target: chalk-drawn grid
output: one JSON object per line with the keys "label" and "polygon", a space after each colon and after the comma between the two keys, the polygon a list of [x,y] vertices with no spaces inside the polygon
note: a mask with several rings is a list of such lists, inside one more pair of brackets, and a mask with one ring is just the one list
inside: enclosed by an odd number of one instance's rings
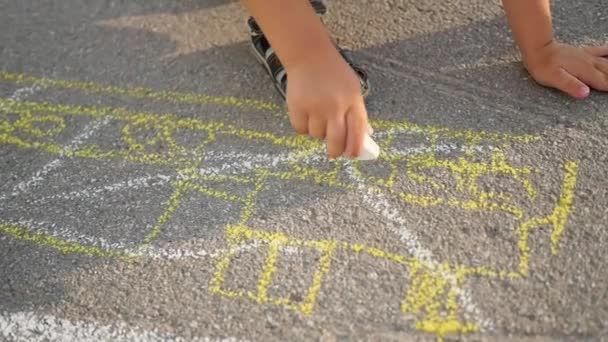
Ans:
{"label": "chalk-drawn grid", "polygon": [[[364,174],[358,162],[351,163],[352,169],[373,191],[389,193],[412,205],[424,207],[446,205],[464,210],[501,211],[516,217],[520,223],[517,229],[519,267],[515,270],[502,270],[491,267],[470,267],[445,263],[433,263],[410,256],[397,255],[372,247],[340,241],[327,240],[305,241],[279,233],[271,233],[247,227],[247,223],[255,211],[254,200],[271,178],[306,180],[345,190],[355,190],[358,186],[343,179],[341,172],[344,161],[337,162],[330,170],[322,170],[304,162],[307,158],[323,149],[323,144],[300,137],[289,137],[237,127],[231,124],[178,117],[174,115],[132,111],[121,108],[15,101],[0,99],[0,143],[20,148],[41,150],[51,154],[75,158],[127,160],[134,163],[173,167],[181,177],[171,182],[173,192],[167,201],[165,211],[137,249],[131,250],[106,249],[82,244],[7,223],[0,223],[0,232],[17,238],[52,247],[63,252],[130,259],[155,241],[180,204],[186,192],[195,191],[211,197],[243,204],[238,223],[226,227],[226,238],[230,248],[218,259],[210,290],[214,293],[230,297],[245,297],[257,302],[281,305],[306,315],[312,313],[325,275],[330,270],[333,253],[338,248],[355,253],[363,253],[406,266],[412,276],[408,292],[401,300],[401,312],[418,316],[416,328],[443,336],[450,333],[463,333],[479,329],[474,323],[464,321],[456,299],[464,282],[471,276],[511,279],[527,276],[529,261],[528,237],[531,231],[541,226],[552,226],[552,252],[556,252],[571,209],[577,170],[576,161],[565,162],[561,195],[551,213],[537,217],[526,217],[523,208],[517,205],[507,193],[478,189],[479,177],[495,176],[510,177],[519,184],[529,198],[534,198],[538,191],[528,176],[535,169],[531,166],[513,167],[506,158],[505,148],[511,142],[532,143],[535,137],[453,130],[400,122],[376,121],[372,123],[378,134],[383,153],[379,161],[388,164],[389,173],[383,177]],[[221,135],[268,142],[292,150],[287,170],[278,171],[267,167],[258,167],[247,174],[238,176],[202,175],[198,169],[207,146]],[[160,101],[206,104],[210,103],[269,110],[277,110],[274,106],[260,102],[157,91],[141,88],[126,89],[112,86],[44,79],[1,72],[0,79],[22,85],[26,84],[98,94],[108,94]],[[318,249],[322,256],[304,300],[298,304],[286,298],[269,298],[267,289],[271,282],[280,250],[286,247]],[[121,137],[127,148],[109,149],[92,144],[78,148],[67,148],[53,141],[53,137],[62,132],[72,117],[85,117],[91,119],[109,119],[122,122]],[[230,265],[235,248],[253,241],[266,245],[268,252],[256,293],[224,289],[224,273]],[[395,185],[402,176],[437,190],[444,190],[445,186],[427,175],[435,169],[449,173],[456,181],[456,190],[464,195],[458,196],[446,191],[445,195],[421,194],[397,190]],[[432,147],[420,153],[404,154],[394,150],[394,140],[402,133],[422,134]],[[205,185],[207,181],[220,182],[224,180],[250,185],[253,189],[243,197]],[[438,155],[435,148],[442,141],[460,141],[464,152],[456,158]],[[200,140],[193,145],[183,146],[176,137],[184,131],[198,133]],[[483,143],[493,145],[488,158],[480,158],[475,147]],[[400,173],[399,166],[405,161],[405,172]],[[140,139],[144,131],[146,138]]]}

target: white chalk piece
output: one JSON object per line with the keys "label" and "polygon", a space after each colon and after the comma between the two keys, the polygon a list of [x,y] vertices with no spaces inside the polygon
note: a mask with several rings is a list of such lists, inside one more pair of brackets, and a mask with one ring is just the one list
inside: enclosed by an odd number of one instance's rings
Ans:
{"label": "white chalk piece", "polygon": [[366,135],[364,141],[363,146],[363,150],[360,156],[355,159],[359,160],[364,161],[374,160],[378,158],[380,151],[380,149],[376,142],[368,135]]}
{"label": "white chalk piece", "polygon": [[365,136],[363,144],[363,150],[360,156],[354,159],[362,161],[368,161],[375,160],[379,157],[380,149],[377,144],[371,137],[374,131],[372,127],[368,125],[368,134]]}

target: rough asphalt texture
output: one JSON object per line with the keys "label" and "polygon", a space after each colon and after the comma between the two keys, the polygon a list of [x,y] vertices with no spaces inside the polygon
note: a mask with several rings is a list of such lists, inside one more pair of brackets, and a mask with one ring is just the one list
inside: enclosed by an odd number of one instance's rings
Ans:
{"label": "rough asphalt texture", "polygon": [[[279,109],[174,100],[179,96],[164,98],[62,86],[47,80],[87,82],[126,89],[141,87],[162,91],[257,100],[281,106],[281,101],[248,49],[243,10],[236,1],[218,0],[0,1],[0,5],[0,126],[0,340],[158,340],[162,339],[303,340],[499,340],[608,340],[608,201],[606,171],[608,164],[608,95],[595,92],[586,101],[576,101],[532,83],[520,64],[498,1],[434,0],[335,1],[326,20],[333,33],[370,70],[373,93],[367,101],[371,119],[412,123],[424,128],[397,133],[391,124],[375,130],[389,152],[405,158],[358,165],[359,177],[350,163],[332,164],[321,153],[293,161],[286,156],[299,146],[286,146],[240,134],[219,135],[194,156],[196,173],[215,176],[191,181],[208,190],[184,190],[169,212],[179,179],[187,179],[185,162],[163,163],[172,158],[162,141],[151,141],[169,123],[140,127],[111,113],[72,115],[52,112],[52,105],[123,108],[156,118],[173,112],[174,118],[226,123],[242,129],[292,138],[289,122]],[[603,1],[560,1],[554,1],[556,31],[560,39],[574,43],[608,43],[608,8]],[[457,168],[473,174],[501,154],[511,166],[530,168],[519,180],[507,172],[482,174],[473,182],[477,192],[458,184]],[[433,141],[430,127],[537,137],[533,139],[468,140],[457,134],[441,134]],[[191,151],[211,133],[192,130],[174,134],[174,140]],[[143,143],[145,150],[162,156],[157,163],[138,160],[125,135]],[[68,149],[54,154],[41,144],[24,146],[6,137],[13,133],[22,140],[55,143]],[[516,275],[469,274],[461,279],[455,275],[462,268],[508,270]],[[262,232],[248,242],[230,236],[230,228]],[[413,175],[416,165],[429,166],[429,154],[452,165],[448,171],[436,164]],[[529,229],[525,240],[521,234],[534,217],[550,217],[549,221]],[[255,189],[260,171],[280,173]],[[331,173],[334,167],[337,185],[305,168]],[[389,187],[373,181],[387,178],[393,165],[397,176]],[[89,146],[123,153],[91,156]],[[19,83],[6,75],[35,76],[37,81]],[[484,202],[474,195],[481,191],[499,196]],[[60,127],[45,115],[63,116],[65,127]],[[58,133],[37,136],[35,128],[44,131],[59,127]],[[569,184],[575,184],[570,203],[564,197]],[[15,124],[32,114],[31,126]],[[396,255],[420,261],[405,265]],[[289,298],[293,307],[272,298]],[[269,242],[280,233],[288,240]],[[269,272],[274,247],[278,253]],[[370,248],[355,253],[360,244]]]}

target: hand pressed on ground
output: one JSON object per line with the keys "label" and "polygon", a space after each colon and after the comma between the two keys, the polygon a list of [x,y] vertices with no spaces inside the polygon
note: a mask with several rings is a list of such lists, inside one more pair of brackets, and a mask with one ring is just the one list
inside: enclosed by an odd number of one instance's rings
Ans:
{"label": "hand pressed on ground", "polygon": [[534,79],[541,85],[558,89],[576,98],[582,99],[588,96],[591,88],[601,91],[608,91],[608,46],[578,48],[573,46],[553,41],[529,56],[524,62],[526,67]]}

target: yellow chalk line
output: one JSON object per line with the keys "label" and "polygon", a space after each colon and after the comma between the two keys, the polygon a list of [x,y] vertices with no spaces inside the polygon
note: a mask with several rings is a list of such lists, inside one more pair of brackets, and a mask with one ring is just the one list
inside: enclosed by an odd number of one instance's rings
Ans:
{"label": "yellow chalk line", "polygon": [[[402,312],[405,314],[414,314],[422,312],[426,313],[424,319],[416,322],[416,327],[418,330],[436,334],[440,340],[446,335],[459,333],[463,334],[480,330],[474,323],[462,323],[458,318],[458,305],[456,299],[460,289],[458,283],[465,279],[461,276],[457,276],[456,285],[442,274],[449,274],[453,273],[448,266],[444,264],[439,266],[439,270],[423,270],[412,274],[412,283],[402,305]],[[441,304],[444,300],[446,304],[447,315],[440,314]]]}
{"label": "yellow chalk line", "polygon": [[238,251],[229,249],[220,257],[215,265],[215,270],[209,284],[209,291],[212,293],[224,296],[229,298],[242,297],[244,292],[240,291],[238,292],[225,290],[223,287],[225,280],[225,274],[232,261],[232,257],[238,253]]}
{"label": "yellow chalk line", "polygon": [[[416,278],[424,295],[412,297],[417,301],[408,303],[418,311],[426,310],[426,319],[417,323],[417,329],[435,333],[440,338],[449,333],[474,331],[474,325],[460,323],[456,318],[457,306],[455,299],[459,288],[452,285],[446,295],[443,284],[447,284],[446,280],[423,272],[422,279]],[[256,107],[254,102],[240,102],[236,105],[226,98],[215,98],[202,95],[162,92],[140,87],[129,89],[104,86],[83,82],[58,81],[4,73],[0,77],[19,84],[36,83],[43,86],[78,90],[91,93],[103,93],[176,102],[204,104],[220,104],[273,110],[263,105]],[[57,117],[47,116],[34,120],[22,111],[23,123],[12,128],[4,122],[0,128],[5,131],[0,137],[0,142],[11,143],[23,148],[28,147],[42,148],[52,153],[65,153],[85,157],[90,154],[97,158],[106,158],[115,153],[91,150],[66,151],[59,146],[38,142],[31,143],[8,134],[16,129],[24,130],[37,137],[52,135],[64,129],[65,125]],[[509,141],[528,142],[537,141],[538,137],[469,131],[456,131],[445,128],[417,125],[406,122],[391,122],[378,120],[371,123],[378,129],[405,130],[430,135],[434,145],[442,137],[465,140],[465,144],[476,144],[483,140],[504,144]],[[257,295],[247,294],[251,299],[259,301],[272,301],[276,304],[286,305],[305,314],[311,314],[323,277],[329,270],[331,253],[326,252],[321,259],[321,265],[314,277],[313,284],[304,303],[298,306],[283,298],[271,300],[266,292],[272,279],[278,253],[278,244],[275,252],[269,254],[270,265],[261,276],[263,284],[259,286]],[[552,252],[556,252],[571,209],[576,174],[566,173],[563,192],[555,212],[543,219],[534,219],[520,229],[526,234],[537,225],[554,224],[554,229],[551,236]],[[173,116],[162,122],[155,120],[156,114],[140,112],[141,116],[129,118],[133,124],[160,129],[161,133],[144,143],[154,144],[161,140],[167,141],[172,149],[171,157],[177,162],[187,161],[177,159],[175,152],[177,146],[172,138],[171,129],[189,127],[201,128],[196,120],[172,127],[170,122],[180,119]],[[294,143],[285,143],[284,137],[277,137],[270,133],[247,130],[220,123],[220,127],[204,127],[210,134],[230,134],[250,139],[266,139],[276,144],[298,149],[310,150],[319,146],[303,138]],[[305,168],[294,163],[293,171],[274,173],[266,171],[265,176],[274,176],[283,179],[308,179],[348,189],[353,187],[337,181],[338,166],[328,172]],[[375,248],[358,245],[350,245],[350,251],[366,252],[371,255],[407,265],[419,273],[422,266],[418,261],[391,254]],[[219,260],[210,287],[211,291],[231,297],[242,296],[242,292],[225,291],[221,289],[225,269],[229,266],[231,255]],[[176,190],[168,203],[167,210],[145,241],[151,242],[158,234],[160,228],[173,213],[179,204],[180,193]],[[458,277],[459,281],[469,274],[513,277],[515,273],[504,271],[497,272],[487,268],[463,268]],[[244,201],[246,205],[239,224],[244,224],[253,213],[253,201],[265,182],[258,179],[257,186]],[[236,197],[220,191],[182,184],[184,188],[195,189],[214,197],[237,201]],[[304,241],[291,239],[285,243],[314,247],[339,246],[337,241]],[[446,203],[453,205],[460,205],[465,209],[473,210],[476,205],[486,210],[488,206],[474,202],[456,202],[453,198]],[[157,163],[162,163],[162,156],[122,156],[142,163],[149,159]],[[145,145],[131,138],[128,126],[124,132],[129,145],[135,150],[142,149]],[[55,131],[44,132],[33,125],[37,122],[55,122]],[[447,296],[448,317],[443,319],[437,315],[443,296]],[[460,187],[475,190],[474,176],[460,178]],[[94,252],[86,246],[72,246],[71,253]],[[532,185],[524,178],[518,179],[528,191],[528,195],[533,196]],[[395,173],[392,162],[403,159],[386,154],[386,158],[391,162],[391,174]],[[471,173],[472,167],[466,166],[461,170],[451,169],[457,173]],[[46,104],[36,110],[44,112],[57,105]],[[116,117],[116,112],[107,112],[96,115]],[[516,214],[511,207],[505,206],[500,209]],[[509,199],[505,194],[496,194],[503,200]],[[436,163],[434,167],[446,167],[445,163]],[[227,234],[227,241],[239,241]],[[65,114],[65,106],[55,112]],[[566,165],[566,169],[577,169],[575,165]],[[389,188],[393,185],[390,179],[386,182]],[[491,198],[495,195],[487,192],[486,197]],[[490,207],[496,208],[499,204],[491,203]],[[195,100],[187,95],[200,96]],[[518,173],[509,173],[513,177],[518,177]],[[382,185],[382,180],[376,180],[377,185]],[[124,113],[137,113],[119,109]],[[49,237],[40,235],[39,240]],[[54,244],[66,242],[59,240]],[[75,111],[70,115],[79,115]],[[249,179],[240,179],[242,183]]]}
{"label": "yellow chalk line", "polygon": [[185,186],[181,183],[177,183],[172,194],[167,202],[166,208],[163,214],[159,218],[156,224],[150,232],[146,235],[140,248],[142,248],[150,244],[157,238],[160,233],[162,228],[167,221],[172,217],[178,207],[185,192]]}
{"label": "yellow chalk line", "polygon": [[524,223],[518,228],[516,232],[519,237],[518,245],[520,252],[520,259],[519,270],[522,275],[528,275],[530,253],[528,243],[530,232],[534,229],[544,225],[553,225],[553,230],[551,237],[551,245],[552,253],[556,253],[569,216],[572,210],[575,189],[577,177],[578,167],[577,163],[569,160],[564,167],[564,179],[562,187],[562,191],[558,202],[552,213],[544,217],[539,217],[533,218]]}
{"label": "yellow chalk line", "polygon": [[[293,239],[281,233],[272,233],[263,231],[253,230],[243,226],[231,226],[226,228],[226,236],[232,247],[237,246],[248,240],[269,242],[267,256],[258,281],[257,294],[226,290],[222,288],[225,280],[225,273],[230,264],[234,253],[228,252],[216,265],[216,271],[210,282],[210,290],[214,293],[228,296],[232,298],[239,296],[244,296],[260,303],[272,303],[276,305],[283,305],[307,315],[311,314],[317,301],[317,297],[322,285],[323,279],[330,269],[332,255],[338,245],[336,241],[306,241]],[[270,298],[267,293],[277,269],[277,263],[281,248],[286,246],[293,246],[313,248],[322,252],[317,269],[314,274],[312,282],[302,302],[298,304],[294,303],[288,298]]]}
{"label": "yellow chalk line", "polygon": [[280,241],[272,240],[268,247],[267,257],[263,266],[263,269],[258,282],[258,292],[257,297],[260,302],[268,302],[268,288],[272,281],[273,276],[277,270],[277,266],[276,266],[280,252]]}
{"label": "yellow chalk line", "polygon": [[[255,199],[262,190],[266,184],[267,179],[268,175],[264,170],[260,170],[256,172],[256,179],[254,189],[248,193],[246,197],[241,201],[244,203],[244,207],[241,212],[239,220],[237,225],[245,225],[253,214],[255,205]],[[228,242],[230,239],[227,234]]]}
{"label": "yellow chalk line", "polygon": [[501,152],[493,152],[491,162],[480,162],[472,161],[466,156],[453,160],[437,158],[432,152],[410,157],[406,166],[406,173],[418,182],[425,183],[436,189],[445,189],[445,184],[440,184],[430,178],[418,173],[419,170],[431,170],[436,169],[445,170],[456,179],[456,191],[468,191],[474,198],[466,200],[454,197],[444,198],[432,195],[419,195],[403,192],[398,195],[407,202],[418,206],[429,207],[442,204],[467,210],[499,210],[513,215],[518,218],[523,218],[523,210],[514,204],[508,203],[512,201],[508,195],[500,193],[481,191],[477,183],[481,176],[485,175],[498,176],[509,176],[519,182],[526,191],[530,198],[535,198],[536,190],[526,176],[533,171],[527,167],[514,167],[508,164],[505,155]]}
{"label": "yellow chalk line", "polygon": [[[52,79],[23,74],[0,71],[0,79],[20,85],[31,85],[35,84],[41,87],[81,91],[85,93],[115,95],[124,96],[139,99],[146,99],[176,103],[180,103],[204,105],[212,104],[236,107],[243,107],[274,111],[282,111],[278,105],[264,101],[231,97],[224,97],[199,94],[161,90],[137,86],[133,87],[120,87],[108,85],[103,85],[92,82],[88,82]],[[474,144],[484,140],[496,143],[513,141],[528,142],[537,141],[539,137],[528,135],[515,136],[504,133],[496,133],[468,130],[452,130],[447,128],[430,125],[420,125],[408,122],[398,122],[383,120],[369,120],[376,129],[397,130],[406,130],[431,135],[434,144],[439,136],[455,139],[462,139],[468,144]]]}
{"label": "yellow chalk line", "polygon": [[[231,263],[231,255],[219,261],[212,282],[214,293],[228,295],[232,298],[244,295],[249,298],[261,303],[271,302],[308,315],[312,313],[324,275],[329,272],[329,255],[322,266],[317,269],[316,275],[304,305],[299,306],[285,298],[272,299],[268,297],[267,290],[276,271],[276,265],[280,246],[324,246],[331,245],[358,253],[364,252],[377,258],[402,264],[408,267],[413,278],[413,282],[402,306],[403,313],[424,313],[424,319],[417,321],[416,326],[418,330],[436,334],[440,340],[450,334],[476,332],[480,328],[473,323],[461,322],[458,317],[459,308],[457,301],[460,286],[468,276],[473,275],[495,278],[520,278],[526,274],[523,269],[519,272],[507,271],[495,271],[486,267],[477,267],[450,266],[446,264],[438,265],[439,269],[425,265],[421,260],[411,259],[360,244],[351,244],[344,242],[322,240],[318,241],[305,241],[291,238],[281,233],[271,233],[263,231],[256,231],[243,226],[227,228],[227,240],[234,245],[249,240],[262,241],[270,244],[272,248],[269,253],[258,284],[258,295],[245,294],[241,292],[225,291],[221,289],[224,279],[223,275]],[[565,166],[566,174],[564,178],[563,192],[554,213],[541,220],[533,220],[523,224],[520,230],[528,233],[536,224],[554,224],[554,231],[552,235],[552,244],[556,246],[563,231],[572,205],[574,188],[576,181],[576,163],[568,162]],[[452,267],[456,270],[456,282],[450,281],[443,274],[451,274]],[[440,309],[445,298],[447,316],[440,315]],[[522,257],[528,263],[527,248],[522,248]]]}
{"label": "yellow chalk line", "polygon": [[[122,132],[130,148],[126,150],[102,150],[97,146],[84,147],[77,150],[71,150],[54,143],[31,141],[15,135],[14,132],[19,128],[26,133],[32,133],[22,127],[4,123],[9,127],[0,134],[0,143],[15,145],[21,148],[32,148],[41,149],[49,153],[92,159],[124,159],[134,162],[159,165],[167,165],[179,167],[196,162],[196,157],[204,147],[214,140],[217,134],[233,135],[249,139],[258,139],[265,140],[277,145],[298,149],[306,149],[315,148],[321,144],[301,136],[291,137],[278,136],[270,133],[247,130],[219,122],[204,122],[199,120],[179,118],[172,114],[159,114],[130,111],[123,108],[74,106],[46,103],[24,102],[15,102],[0,98],[0,106],[27,118],[31,118],[31,113],[44,113],[56,115],[55,117],[61,119],[60,115],[82,116],[96,118],[107,117],[126,122]],[[150,153],[142,151],[143,145],[132,139],[130,127],[139,125],[153,128],[160,131],[163,140],[169,149],[166,153]],[[181,129],[186,129],[206,133],[207,137],[194,150],[178,146],[172,138],[171,134]],[[161,138],[156,137],[152,140]]]}
{"label": "yellow chalk line", "polygon": [[282,112],[282,108],[275,104],[264,101],[223,96],[214,96],[191,93],[160,90],[138,86],[132,87],[121,87],[109,85],[103,85],[91,82],[52,79],[8,72],[0,71],[0,80],[14,83],[18,85],[37,85],[43,88],[50,88],[80,91],[89,94],[101,94],[123,96],[138,99],[145,99],[157,101],[163,101],[175,103],[182,103],[200,105],[219,105],[235,107],[241,107],[278,112]]}
{"label": "yellow chalk line", "polygon": [[[362,163],[356,160],[352,161],[352,169],[355,175],[360,178],[365,180],[367,182],[384,187],[391,188],[393,185],[398,173],[397,166],[397,162],[404,159],[399,156],[395,156],[390,153],[381,153],[375,163],[388,163],[389,175],[385,178],[377,177],[365,174],[360,170]],[[387,137],[379,141],[380,151],[389,151],[392,145],[395,135],[394,129],[387,133]]]}
{"label": "yellow chalk line", "polygon": [[220,199],[225,201],[236,202],[242,202],[243,200],[238,196],[230,194],[228,192],[215,189],[188,182],[187,184],[184,184],[184,187],[188,189],[197,191],[205,195]]}
{"label": "yellow chalk line", "polygon": [[[123,108],[93,107],[73,106],[45,103],[23,102],[16,102],[0,99],[0,104],[12,111],[20,113],[27,118],[31,118],[31,112],[43,112],[64,115],[99,117],[112,117],[116,119],[129,120],[136,124],[155,125],[162,129],[164,136],[172,127],[184,127],[211,130],[215,129],[221,133],[230,134],[256,139],[268,139],[275,143],[295,147],[305,147],[316,146],[315,142],[311,144],[302,143],[302,138],[298,137],[292,139],[275,136],[269,133],[250,131],[219,123],[206,123],[190,119],[180,119],[169,114],[154,114],[130,111]],[[64,155],[98,159],[102,157],[109,158],[123,157],[129,160],[147,163],[164,164],[171,163],[163,156],[150,154],[138,155],[130,155],[125,151],[100,151],[95,147],[89,147],[74,151],[66,149],[56,144],[35,142],[29,142],[23,139],[5,134],[0,134],[0,143],[10,143],[23,148],[41,148],[47,152]],[[141,247],[148,245],[158,236],[162,227],[168,220],[179,205],[181,197],[188,183],[179,183],[174,193],[171,197],[165,212],[161,216],[153,229],[145,238]],[[238,198],[214,191],[193,185],[189,187],[215,197],[231,200],[235,200]],[[252,212],[253,196],[262,189],[263,183],[259,183],[256,188],[256,192],[251,193],[247,207],[241,221],[246,221]],[[174,163],[182,165],[195,163],[197,161],[174,157]],[[208,138],[201,146],[205,145],[214,138],[216,131],[211,131]],[[243,178],[236,177],[235,181],[244,182]],[[22,129],[29,126],[25,125],[17,126]]]}
{"label": "yellow chalk line", "polygon": [[313,276],[313,280],[304,300],[301,304],[299,308],[304,315],[310,315],[313,313],[322,284],[324,277],[329,273],[333,254],[338,244],[337,242],[322,242],[317,248],[324,252],[320,258],[318,268]]}
{"label": "yellow chalk line", "polygon": [[558,204],[553,214],[549,217],[549,221],[553,224],[554,228],[551,237],[551,248],[553,254],[557,254],[561,239],[571,212],[573,211],[574,194],[576,186],[578,170],[578,164],[571,161],[566,163],[564,167],[565,173],[562,191]]}
{"label": "yellow chalk line", "polygon": [[[402,305],[403,314],[413,314],[424,313],[424,320],[417,322],[416,329],[433,333],[440,337],[449,334],[477,331],[478,327],[471,323],[459,322],[457,298],[460,284],[464,281],[467,274],[463,269],[456,271],[456,283],[447,279],[444,275],[453,273],[450,265],[442,264],[432,269],[419,260],[384,251],[375,247],[328,240],[302,240],[290,237],[280,232],[270,232],[251,229],[245,226],[231,226],[226,229],[227,239],[232,247],[251,241],[267,243],[268,249],[267,254],[257,286],[257,295],[250,292],[228,290],[224,289],[225,275],[235,254],[230,250],[216,263],[216,270],[210,282],[211,292],[232,298],[245,297],[260,303],[270,303],[283,306],[306,315],[312,314],[325,275],[329,273],[333,253],[338,248],[357,253],[365,253],[377,258],[402,264],[408,268],[413,281]],[[280,248],[289,247],[312,248],[322,253],[306,297],[299,305],[286,298],[272,298],[267,294],[276,273]],[[447,317],[440,315],[441,304],[446,297],[446,307],[449,312]]]}
{"label": "yellow chalk line", "polygon": [[516,230],[516,235],[518,236],[519,260],[519,265],[517,271],[505,270],[496,270],[489,267],[469,267],[463,268],[463,272],[467,275],[476,275],[491,278],[512,279],[516,279],[524,277],[528,275],[530,260],[530,252],[528,243],[530,233],[535,229],[541,226],[547,225],[551,225],[553,229],[550,237],[552,254],[556,254],[568,221],[570,215],[573,209],[574,195],[577,180],[578,166],[576,162],[572,161],[567,161],[564,166],[564,177],[561,187],[562,189],[560,197],[553,211],[548,215],[541,217],[534,217],[523,222]]}
{"label": "yellow chalk line", "polygon": [[66,241],[44,233],[35,233],[31,232],[27,229],[21,227],[0,222],[0,232],[16,239],[31,242],[37,245],[52,248],[64,254],[78,254],[95,257],[113,257],[123,259],[131,259],[128,254],[100,248],[93,246],[88,246],[74,242]]}
{"label": "yellow chalk line", "polygon": [[278,145],[296,149],[315,148],[323,145],[319,142],[303,136],[281,136],[268,132],[261,132],[242,128],[229,124],[217,121],[204,121],[193,118],[183,118],[171,113],[161,113],[134,111],[121,107],[82,106],[58,104],[46,102],[16,102],[0,97],[0,106],[19,114],[35,112],[40,113],[50,113],[58,115],[80,116],[98,118],[109,117],[134,124],[148,123],[155,128],[173,131],[181,128],[200,132],[233,135],[244,138],[266,140]]}
{"label": "yellow chalk line", "polygon": [[467,130],[455,130],[448,128],[431,125],[421,125],[405,121],[398,122],[385,120],[371,120],[374,129],[400,131],[407,131],[413,133],[419,133],[430,136],[433,145],[437,145],[437,138],[442,137],[453,139],[460,139],[464,141],[465,145],[475,145],[485,140],[486,141],[494,143],[519,142],[528,143],[540,140],[539,136],[527,135],[520,135],[518,136],[505,133],[497,133],[481,131]]}

